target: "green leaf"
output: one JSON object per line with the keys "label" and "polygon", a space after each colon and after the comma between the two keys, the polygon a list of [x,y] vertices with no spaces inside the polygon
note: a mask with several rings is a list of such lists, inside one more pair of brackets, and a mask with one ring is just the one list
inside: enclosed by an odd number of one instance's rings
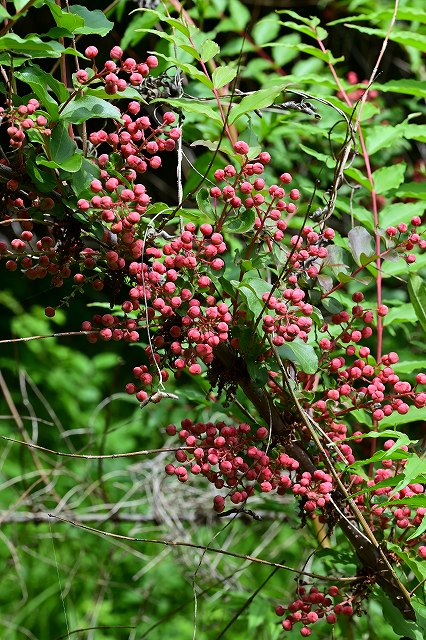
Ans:
{"label": "green leaf", "polygon": [[367,127],[366,136],[366,145],[367,151],[370,156],[379,151],[393,145],[396,141],[402,139],[404,136],[404,130],[399,126],[387,126],[380,124],[381,125]]}
{"label": "green leaf", "polygon": [[314,374],[318,368],[318,358],[314,349],[312,346],[307,344],[300,339],[296,337],[294,341],[286,343],[276,349],[281,359],[288,360],[292,362],[303,371],[308,374]]}
{"label": "green leaf", "polygon": [[[414,31],[395,31],[390,32],[389,39],[392,41],[407,47],[412,47],[426,53],[426,35]],[[386,32],[382,29],[373,28],[351,24],[344,25],[348,28],[354,29],[363,33],[370,35],[374,35],[380,38],[384,38],[386,36]]]}
{"label": "green leaf", "polygon": [[153,27],[158,21],[157,13],[143,12],[138,12],[127,27],[120,43],[121,49],[126,50],[129,46],[134,47],[144,36],[143,29],[147,28],[148,29]]}
{"label": "green leaf", "polygon": [[377,595],[383,609],[383,616],[391,625],[398,638],[408,638],[412,640],[424,640],[424,635],[418,625],[413,621],[406,620],[401,613],[391,602],[382,590],[380,590]]}
{"label": "green leaf", "polygon": [[424,407],[419,409],[412,405],[407,413],[403,415],[394,412],[389,416],[380,421],[380,428],[395,427],[399,425],[403,425],[408,424],[412,422],[420,422],[426,420],[426,408]]}
{"label": "green leaf", "polygon": [[[423,507],[426,506],[426,494],[422,493],[407,498],[407,497],[400,499],[390,500],[380,504],[386,506],[401,505],[399,504],[407,505],[413,508]],[[421,482],[425,479],[425,474],[421,474],[415,478],[414,482]],[[401,474],[397,474],[399,475],[382,481],[384,486],[386,486],[386,483],[390,481],[395,479],[395,477],[401,478]],[[378,487],[379,482],[371,487],[372,491],[376,487]],[[396,483],[392,486],[394,486],[398,483]]]}
{"label": "green leaf", "polygon": [[233,30],[243,32],[251,18],[251,13],[243,3],[238,0],[229,0],[229,5],[230,15],[234,26]]}
{"label": "green leaf", "polygon": [[406,31],[392,32],[390,35],[390,40],[398,43],[404,46],[408,47],[412,47],[426,53],[426,35],[413,30],[414,31]]}
{"label": "green leaf", "polygon": [[0,6],[0,19],[7,19],[11,18],[11,17],[7,10],[2,6]]}
{"label": "green leaf", "polygon": [[309,18],[304,17],[294,11],[290,10],[278,10],[277,13],[280,14],[285,14],[289,16],[295,20],[312,28],[313,29],[317,27],[320,23],[320,19],[318,17],[314,17],[310,16]]}
{"label": "green leaf", "polygon": [[343,440],[353,440],[359,438],[363,439],[368,438],[394,438],[398,437],[398,444],[410,444],[411,442],[407,435],[401,432],[390,430],[371,431],[346,438]]}
{"label": "green leaf", "polygon": [[332,297],[327,297],[322,300],[322,304],[327,313],[331,316],[339,313],[345,308],[343,304],[338,300]]}
{"label": "green leaf", "polygon": [[31,179],[33,183],[37,188],[37,189],[43,193],[49,193],[57,186],[57,182],[54,175],[50,171],[46,171],[42,169],[37,166],[33,159],[28,159],[26,164],[26,168]]}
{"label": "green leaf", "polygon": [[203,72],[199,70],[193,65],[188,63],[184,63],[174,57],[165,55],[158,51],[155,52],[157,57],[160,57],[167,61],[170,65],[174,65],[180,69],[186,74],[190,77],[200,82],[206,86],[210,89],[212,89],[213,85],[211,81]]}
{"label": "green leaf", "polygon": [[422,200],[426,199],[426,182],[411,182],[403,184],[401,188],[394,194],[396,197],[403,198],[413,198]]}
{"label": "green leaf", "polygon": [[411,302],[414,308],[417,317],[424,331],[426,332],[426,286],[421,276],[414,273],[410,273],[408,284],[408,290]]}
{"label": "green leaf", "polygon": [[75,172],[70,173],[69,181],[74,194],[78,197],[90,187],[90,182],[95,178],[99,178],[100,174],[100,168],[87,158],[82,157],[81,167]]}
{"label": "green leaf", "polygon": [[[396,323],[417,323],[417,318],[412,304],[408,303],[397,306],[390,309],[388,314],[383,318],[383,324],[392,326]],[[414,369],[413,367],[406,372],[411,373]]]}
{"label": "green leaf", "polygon": [[335,58],[329,50],[327,50],[324,52],[314,46],[303,43],[293,43],[286,41],[288,42],[269,42],[264,45],[265,48],[266,46],[273,47],[284,47],[297,50],[315,58],[317,58],[327,63],[331,64],[335,64],[344,60],[344,57]]}
{"label": "green leaf", "polygon": [[278,18],[275,14],[269,14],[264,18],[257,22],[253,27],[251,33],[254,41],[257,45],[262,46],[267,42],[278,37],[280,30],[280,22]]}
{"label": "green leaf", "polygon": [[215,215],[213,207],[211,203],[211,199],[210,194],[208,188],[202,187],[196,194],[196,198],[198,206],[202,214],[206,216],[207,220],[211,222],[215,220]]}
{"label": "green leaf", "polygon": [[422,561],[419,561],[410,553],[397,544],[391,542],[387,542],[387,548],[391,551],[395,552],[413,572],[418,579],[418,580],[426,579],[426,563]]}
{"label": "green leaf", "polygon": [[[426,606],[424,600],[422,600],[416,595],[410,599],[414,610],[415,610],[416,614],[416,620],[418,624],[426,637]],[[418,565],[420,563],[417,561]],[[424,568],[424,562],[423,565]],[[424,570],[423,573],[424,575]]]}
{"label": "green leaf", "polygon": [[336,278],[340,279],[340,275],[349,275],[351,272],[348,266],[345,262],[344,256],[346,252],[345,249],[337,245],[331,245],[327,248],[328,254],[324,261],[324,266],[330,267],[333,274]]}
{"label": "green leaf", "polygon": [[411,79],[400,79],[398,80],[391,80],[381,85],[380,86],[380,91],[385,92],[400,93],[405,94],[416,97],[426,98],[426,81],[422,81]]}
{"label": "green leaf", "polygon": [[200,56],[198,52],[195,48],[190,45],[179,43],[179,40],[177,40],[177,45],[180,49],[184,51],[190,55],[195,59],[198,61],[200,60]]}
{"label": "green leaf", "polygon": [[156,17],[157,21],[161,21],[165,22],[176,29],[178,31],[182,33],[187,39],[191,36],[190,31],[183,21],[173,18],[167,16],[163,14],[156,10],[144,8],[140,10],[146,15],[152,15]]}
{"label": "green leaf", "polygon": [[213,85],[217,90],[228,84],[236,77],[237,73],[237,69],[229,67],[217,67],[213,72],[212,77]]}
{"label": "green leaf", "polygon": [[[397,485],[392,492],[391,497],[395,493],[402,490],[404,488],[409,484],[414,482],[414,479],[417,478],[420,473],[426,473],[426,456],[420,457],[416,455],[411,455],[408,459],[406,464],[401,471],[403,478]],[[424,497],[425,507],[426,505],[426,497]]]}
{"label": "green leaf", "polygon": [[201,59],[205,62],[209,61],[217,55],[220,51],[219,45],[215,42],[207,38],[203,43],[200,54]]}
{"label": "green leaf", "polygon": [[121,122],[121,113],[119,109],[105,100],[87,95],[77,96],[66,105],[60,114],[60,118],[65,121],[75,124],[79,124],[93,118],[113,119]]}
{"label": "green leaf", "polygon": [[261,364],[257,361],[247,360],[247,369],[251,379],[260,387],[262,387],[267,383],[268,379],[268,371],[265,365]]}
{"label": "green leaf", "polygon": [[75,30],[79,27],[84,27],[84,19],[78,15],[74,15],[67,11],[62,10],[55,2],[47,2],[48,5],[57,26],[61,28],[65,29],[72,33],[75,33]]}
{"label": "green leaf", "polygon": [[60,122],[53,128],[52,133],[48,141],[49,158],[59,164],[67,160],[75,154],[77,150],[77,146],[74,140],[69,135],[68,127],[65,123]]}
{"label": "green leaf", "polygon": [[409,224],[412,217],[417,216],[421,216],[424,214],[425,206],[423,202],[398,203],[388,204],[380,211],[380,219],[383,221],[383,225],[390,226],[397,226],[398,223],[402,222],[406,222]]}
{"label": "green leaf", "polygon": [[[407,540],[408,541],[418,537],[423,534],[426,529],[426,518],[424,517],[421,523],[417,528],[410,536]],[[426,500],[423,500],[423,502],[422,506],[426,508]]]}
{"label": "green leaf", "polygon": [[265,108],[273,104],[276,98],[284,89],[288,83],[277,86],[253,92],[253,93],[242,98],[242,99],[237,105],[233,106],[229,118],[229,124],[233,124],[241,115],[255,111],[257,109]]}
{"label": "green leaf", "polygon": [[45,42],[41,40],[38,36],[30,35],[23,38],[13,33],[8,33],[0,38],[0,51],[8,51],[19,54],[28,54],[33,58],[58,58],[64,51],[64,47],[59,43],[52,40]]}
{"label": "green leaf", "polygon": [[[186,98],[167,99],[159,98],[150,101],[150,105],[158,103],[166,104],[184,111],[185,115],[189,113],[193,113],[213,121],[222,126],[222,120],[218,112],[204,102],[199,101]],[[214,144],[214,150],[217,146],[216,142]]]}
{"label": "green leaf", "polygon": [[51,160],[52,161],[47,160],[42,157],[38,157],[36,161],[38,165],[42,165],[51,168],[61,169],[69,173],[75,173],[81,168],[82,162],[83,157],[81,151],[72,156],[66,160],[59,162],[61,163]]}
{"label": "green leaf", "polygon": [[70,96],[64,85],[51,76],[52,75],[45,72],[37,65],[29,65],[28,67],[16,72],[16,77],[29,85],[39,101],[46,109],[50,117],[56,120],[58,117],[58,104],[47,89],[49,87],[62,103]]}
{"label": "green leaf", "polygon": [[409,124],[404,127],[404,137],[407,139],[411,139],[416,140],[423,143],[426,143],[426,126],[422,125],[413,124]]}
{"label": "green leaf", "polygon": [[52,27],[45,35],[53,39],[57,40],[60,38],[66,37],[71,38],[73,37],[73,33],[66,29],[58,27]]}
{"label": "green leaf", "polygon": [[225,228],[229,231],[233,233],[246,233],[253,229],[256,216],[256,212],[250,209],[246,209],[241,213],[237,214],[234,218],[227,221]]}
{"label": "green leaf", "polygon": [[16,12],[20,12],[28,3],[28,0],[12,0],[12,3],[14,7]]}
{"label": "green leaf", "polygon": [[284,21],[280,24],[291,29],[302,33],[316,40],[319,38],[324,41],[328,36],[327,31],[321,27],[315,27],[315,29],[311,26],[303,25],[290,21]]}
{"label": "green leaf", "polygon": [[[144,103],[145,102],[142,98],[140,92],[131,86],[127,86],[124,91],[119,92],[119,99],[126,98]],[[106,92],[104,88],[100,87],[95,88],[85,88],[84,93],[85,95],[89,95],[108,100],[111,100],[111,95]]]}
{"label": "green leaf", "polygon": [[264,304],[262,298],[263,294],[271,291],[272,285],[264,280],[258,277],[257,272],[253,270],[245,273],[241,282],[233,281],[230,283],[241,292],[240,293],[245,302],[247,310],[252,314],[254,318],[258,318],[262,313],[264,309]]}
{"label": "green leaf", "polygon": [[392,365],[392,367],[397,374],[403,374],[410,373],[410,374],[414,371],[423,371],[426,367],[426,360],[418,359],[414,360],[404,360]]}
{"label": "green leaf", "polygon": [[149,205],[147,210],[145,214],[143,215],[156,215],[159,213],[169,213],[173,210],[171,207],[164,203],[160,202],[156,202],[156,203]]}
{"label": "green leaf", "polygon": [[[186,41],[182,42],[182,37],[180,33],[172,33],[174,34],[166,33],[162,33],[162,39],[167,41],[174,45],[174,47],[179,48],[185,51],[195,59],[199,60],[199,55],[197,51],[191,46],[185,43]],[[149,33],[155,36],[158,35],[158,31],[154,29],[150,29],[149,28],[138,30],[145,33]]]}
{"label": "green leaf", "polygon": [[71,5],[69,8],[69,12],[83,19],[84,24],[75,28],[74,32],[78,34],[87,35],[96,34],[101,36],[105,36],[113,29],[114,25],[111,21],[108,20],[103,12],[99,10],[90,10],[83,6],[79,5]]}
{"label": "green leaf", "polygon": [[[345,175],[354,180],[355,180],[364,187],[371,193],[372,188],[369,180],[362,171],[353,167],[344,170]],[[371,218],[371,213],[370,216]]]}
{"label": "green leaf", "polygon": [[389,190],[398,188],[403,183],[406,167],[406,163],[400,163],[387,167],[383,167],[373,172],[374,187],[377,194],[386,194]]}

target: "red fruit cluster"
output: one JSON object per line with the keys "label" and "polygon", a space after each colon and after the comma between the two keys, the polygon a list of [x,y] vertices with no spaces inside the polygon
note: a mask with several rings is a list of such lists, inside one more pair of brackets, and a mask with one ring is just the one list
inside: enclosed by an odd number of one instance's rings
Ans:
{"label": "red fruit cluster", "polygon": [[[43,136],[50,136],[51,130],[46,126],[48,122],[45,116],[37,112],[40,106],[39,102],[34,98],[30,98],[27,102],[17,106],[10,104],[7,109],[0,107],[0,115],[4,123],[9,125],[7,128],[7,133],[9,137],[9,144],[12,149],[17,149],[21,148],[27,136],[28,131],[33,129]],[[13,191],[17,189],[19,184],[17,180],[9,180],[7,184],[7,189]],[[8,166],[8,162],[3,157],[0,161],[1,164]]]}
{"label": "red fruit cluster", "polygon": [[[426,393],[418,388],[426,383],[426,375],[420,372],[416,377],[416,383],[413,387],[409,382],[401,380],[392,367],[400,360],[395,351],[382,356],[381,362],[376,363],[371,356],[369,347],[362,344],[363,339],[368,339],[372,334],[371,324],[374,320],[374,311],[362,307],[363,294],[359,292],[353,295],[353,300],[357,303],[352,309],[352,315],[345,311],[335,314],[331,319],[331,326],[325,324],[322,328],[322,333],[327,333],[329,337],[319,339],[319,346],[323,353],[319,363],[328,379],[328,384],[321,397],[312,404],[317,418],[330,425],[344,415],[361,408],[370,411],[374,419],[379,422],[394,412],[404,415],[408,412],[411,404],[419,408],[426,406]],[[375,312],[380,316],[385,316],[389,309],[382,304]],[[305,387],[309,389],[309,380],[304,376]],[[336,326],[340,329],[336,335]],[[341,352],[345,355],[334,355]]]}
{"label": "red fruit cluster", "polygon": [[[135,87],[139,87],[143,82],[144,78],[148,76],[151,69],[158,66],[158,61],[156,57],[152,55],[148,57],[146,61],[142,63],[138,63],[132,58],[123,58],[123,52],[120,47],[116,46],[110,51],[110,55],[111,59],[105,62],[101,70],[97,70],[96,59],[98,52],[97,48],[93,46],[88,46],[85,51],[85,56],[93,61],[93,69],[89,71],[81,69],[75,75],[76,80],[79,85],[86,85],[99,80],[103,81],[105,91],[110,95],[125,91],[129,84]],[[128,76],[128,80],[119,76],[120,73]]]}
{"label": "red fruit cluster", "polygon": [[[115,131],[110,133],[102,130],[91,133],[89,137],[91,143],[96,147],[100,145],[111,148],[112,152],[119,153],[122,160],[122,167],[114,167],[115,171],[126,170],[132,170],[139,174],[145,173],[148,168],[157,169],[161,166],[161,158],[158,154],[165,151],[169,152],[173,151],[181,135],[180,128],[170,127],[175,121],[175,115],[170,112],[163,113],[162,122],[153,124],[152,119],[146,116],[133,117],[140,113],[141,105],[135,101],[131,101],[128,106],[127,112],[122,115],[123,124],[117,123]],[[111,164],[110,155],[104,153],[99,156],[97,161],[100,167],[107,171]],[[108,191],[112,191],[113,187],[106,186]]]}
{"label": "red fruit cluster", "polygon": [[[222,422],[216,424],[210,423],[194,423],[188,419],[184,419],[181,424],[182,429],[178,433],[179,438],[186,447],[190,447],[190,451],[178,450],[175,455],[178,465],[167,464],[165,470],[168,475],[176,475],[179,481],[183,482],[187,481],[190,473],[194,475],[203,475],[218,489],[226,488],[231,502],[237,504],[244,502],[254,493],[254,482],[262,483],[272,476],[269,466],[270,458],[255,444],[268,437],[268,430],[262,426],[253,432],[248,424],[244,423],[237,426],[229,426]],[[218,495],[214,499],[214,509],[219,513],[225,509],[225,497]],[[169,425],[166,430],[169,435],[175,435],[177,431],[176,425]]]}
{"label": "red fruit cluster", "polygon": [[214,499],[214,509],[219,513],[224,510],[227,497],[234,504],[245,503],[254,492],[269,493],[273,491],[281,495],[291,490],[294,495],[301,498],[301,503],[307,514],[312,514],[316,509],[323,510],[329,500],[333,487],[331,476],[320,470],[315,471],[313,476],[307,472],[299,473],[299,463],[291,457],[277,449],[273,456],[268,455],[263,447],[259,446],[259,441],[265,441],[270,434],[265,427],[258,427],[254,432],[246,422],[236,426],[223,423],[194,423],[188,419],[184,419],[179,433],[175,425],[169,425],[165,431],[172,436],[178,434],[179,439],[188,449],[179,449],[175,456],[179,465],[168,464],[165,471],[169,475],[176,475],[181,482],[187,481],[190,474],[205,476],[218,489],[227,489],[227,496],[217,495]]}
{"label": "red fruit cluster", "polygon": [[316,587],[312,586],[309,590],[304,586],[298,587],[298,597],[288,606],[279,605],[274,609],[277,616],[281,617],[287,614],[281,625],[285,631],[291,631],[297,624],[301,623],[300,634],[303,637],[307,637],[312,634],[311,626],[317,622],[325,619],[330,625],[334,625],[337,621],[338,616],[350,616],[354,615],[355,596],[344,596],[337,586],[332,585],[325,591],[321,591]]}
{"label": "red fruit cluster", "polygon": [[318,469],[314,472],[313,476],[308,472],[303,472],[301,476],[292,486],[292,490],[295,495],[303,498],[302,502],[304,510],[308,513],[312,513],[317,509],[323,509],[330,500],[333,489],[333,481],[331,476],[323,471]]}
{"label": "red fruit cluster", "polygon": [[285,173],[280,176],[280,184],[273,184],[268,186],[262,176],[265,166],[271,159],[267,152],[261,152],[256,160],[249,160],[247,156],[248,146],[245,142],[239,141],[234,146],[238,153],[244,153],[240,168],[230,164],[215,172],[214,177],[218,184],[225,182],[225,186],[210,188],[210,194],[214,200],[214,205],[219,221],[219,228],[227,220],[235,219],[235,213],[243,209],[254,212],[253,227],[255,234],[248,253],[248,258],[256,243],[265,242],[271,250],[273,242],[282,242],[288,222],[282,217],[295,215],[296,207],[293,202],[287,202],[283,199],[287,197],[291,200],[298,200],[301,194],[297,189],[293,189],[287,194],[282,185],[290,183],[293,179],[289,173]]}
{"label": "red fruit cluster", "polygon": [[426,241],[419,232],[417,228],[423,223],[419,216],[414,216],[411,220],[411,230],[405,222],[400,222],[396,227],[390,226],[386,228],[385,246],[386,248],[383,255],[385,258],[388,252],[397,252],[405,259],[408,264],[413,264],[416,260],[416,255],[409,252],[416,246],[423,250],[426,248]]}
{"label": "red fruit cluster", "polygon": [[[313,324],[310,317],[313,311],[313,306],[302,301],[306,293],[301,289],[297,287],[293,289],[288,288],[283,291],[279,299],[274,295],[266,293],[263,296],[263,300],[266,306],[269,310],[274,311],[274,316],[270,313],[263,316],[262,330],[267,334],[273,334],[272,343],[277,346],[281,346],[285,342],[291,342],[297,337],[306,341]],[[281,292],[277,291],[277,295]]]}

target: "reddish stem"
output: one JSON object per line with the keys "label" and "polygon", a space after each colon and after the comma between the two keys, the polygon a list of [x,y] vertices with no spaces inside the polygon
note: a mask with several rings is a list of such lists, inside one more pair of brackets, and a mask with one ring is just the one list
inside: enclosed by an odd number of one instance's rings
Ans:
{"label": "reddish stem", "polygon": [[[358,130],[361,147],[366,170],[367,177],[371,186],[371,193],[374,222],[376,229],[379,224],[379,219],[377,201],[377,195],[374,189],[374,180],[372,174],[369,156],[366,148],[361,126],[362,125],[358,124]],[[377,269],[376,289],[377,293],[377,302],[379,307],[382,302],[382,282],[381,269],[380,246],[380,237],[376,232],[375,236],[376,250],[378,257],[376,261]],[[328,62],[328,66],[332,74],[338,88],[347,105],[353,109],[353,104],[342,85],[332,64]],[[377,361],[380,361],[382,353],[383,333],[383,323],[382,318],[378,315],[377,324]],[[322,41],[316,33],[319,47],[323,53],[327,52]]]}

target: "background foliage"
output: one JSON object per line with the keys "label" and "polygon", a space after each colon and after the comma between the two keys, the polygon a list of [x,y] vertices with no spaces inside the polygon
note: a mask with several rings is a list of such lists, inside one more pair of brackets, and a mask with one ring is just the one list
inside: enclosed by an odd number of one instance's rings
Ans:
{"label": "background foliage", "polygon": [[[351,576],[355,568],[337,532],[334,549],[322,549],[314,558],[304,553],[319,546],[314,527],[300,528],[298,507],[286,497],[256,499],[249,505],[263,520],[245,516],[220,521],[210,508],[214,490],[202,479],[182,485],[162,472],[172,453],[162,452],[155,455],[89,460],[61,456],[1,441],[0,556],[4,569],[0,593],[2,637],[52,639],[70,636],[85,639],[191,638],[195,627],[199,638],[255,636],[267,640],[283,636],[272,607],[292,600],[297,575],[238,558],[184,546],[175,547],[104,537],[49,517],[49,513],[116,534],[144,539],[180,541],[266,559],[317,574]],[[338,153],[345,141],[346,130],[336,123],[334,105],[352,118],[352,107],[346,105],[327,64],[338,69],[342,89],[353,96],[370,75],[394,10],[390,1],[252,3],[199,0],[184,7],[200,31],[194,34],[195,46],[200,50],[211,39],[220,46],[213,78],[218,93],[236,77],[241,91],[266,91],[231,111],[234,125],[253,150],[267,149],[272,157],[268,175],[291,171],[304,197],[291,227],[296,232],[311,200],[311,210],[324,206],[324,193],[332,183],[335,164],[330,148]],[[1,344],[0,361],[2,388],[0,434],[20,440],[28,439],[56,452],[104,455],[177,446],[165,434],[166,425],[196,414],[198,420],[245,419],[239,408],[228,409],[211,393],[206,379],[189,377],[170,383],[179,398],[140,408],[124,391],[124,383],[140,359],[140,346],[118,343],[88,344],[80,335]],[[46,100],[53,115],[61,98],[28,72],[28,56],[58,80],[58,39],[68,28],[78,41],[79,50],[95,44],[105,60],[113,43],[138,60],[154,51],[160,62],[156,76],[175,64],[184,71],[184,120],[185,158],[183,170],[185,194],[191,193],[205,173],[210,180],[224,161],[220,152],[210,163],[217,140],[224,155],[230,151],[212,95],[182,30],[169,30],[164,9],[131,13],[137,2],[85,3],[88,9],[101,9],[114,24],[112,32],[103,18],[87,16],[85,7],[71,6],[69,15],[55,14],[54,2],[15,2],[4,2],[0,17],[22,10],[25,14],[1,46],[0,63],[10,65],[9,50],[15,51],[16,79],[27,84],[27,93]],[[421,0],[400,1],[398,19],[373,88],[377,93],[366,104],[361,120],[384,228],[424,213],[425,175],[426,22]],[[18,270],[2,278],[0,326],[2,339],[78,331],[89,314],[109,307],[103,292],[82,296],[69,313],[59,308],[54,318],[45,317],[46,297],[54,307],[70,290],[49,291],[45,281],[27,281]],[[384,320],[386,352],[397,351],[400,359],[394,370],[409,380],[426,365],[424,349],[424,287],[412,274],[422,275],[426,262],[424,253],[410,271],[405,261],[384,261],[382,302],[391,308]],[[365,247],[351,247],[346,234],[357,222],[371,233],[375,227],[364,160],[360,153],[345,174],[360,187],[342,186],[332,223],[344,262],[355,265]],[[335,630],[335,638],[422,638],[421,627],[401,620],[398,613],[378,592],[365,605],[368,614],[342,623]],[[290,87],[328,101],[316,104],[321,121],[298,111],[267,110],[278,96],[270,87]],[[151,196],[170,207],[176,206],[175,158],[170,158],[148,186]],[[424,438],[424,408],[381,423],[381,427],[399,428],[414,442]],[[71,179],[75,154],[58,146],[56,161]],[[360,282],[352,281],[334,297],[346,307]],[[366,299],[374,307],[377,293],[373,277],[364,283]],[[411,559],[413,574],[420,580],[426,578],[424,564]],[[332,274],[342,281],[340,255]],[[330,630],[326,624],[315,633],[328,639]],[[321,51],[312,31],[312,23],[325,47]],[[261,118],[253,114],[253,107],[265,109]],[[37,32],[24,46],[19,39]],[[105,125],[113,112],[103,112]],[[413,476],[422,480],[423,466]],[[296,630],[286,637],[300,637]]]}

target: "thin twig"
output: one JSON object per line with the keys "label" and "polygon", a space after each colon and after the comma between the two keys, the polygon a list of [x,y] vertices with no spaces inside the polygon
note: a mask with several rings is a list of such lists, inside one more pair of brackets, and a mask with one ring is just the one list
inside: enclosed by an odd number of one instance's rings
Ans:
{"label": "thin twig", "polygon": [[14,439],[0,434],[0,438],[7,441],[26,446],[31,449],[35,449],[58,456],[91,460],[108,459],[133,457],[168,452],[175,452],[179,450],[188,450],[193,451],[195,447],[164,448],[137,451],[133,452],[100,455],[82,454],[71,453],[55,451],[33,443]]}
{"label": "thin twig", "polygon": [[[267,566],[275,567],[287,570],[292,572],[328,582],[343,579],[334,577],[310,573],[305,572],[286,565],[265,560],[260,558],[228,551],[198,544],[181,541],[162,540],[147,538],[139,538],[116,534],[104,531],[67,519],[49,513],[48,516],[63,522],[99,535],[134,542],[140,542],[175,547],[187,547],[201,550],[249,561]],[[351,578],[343,580],[347,581],[351,581],[355,579]]]}

